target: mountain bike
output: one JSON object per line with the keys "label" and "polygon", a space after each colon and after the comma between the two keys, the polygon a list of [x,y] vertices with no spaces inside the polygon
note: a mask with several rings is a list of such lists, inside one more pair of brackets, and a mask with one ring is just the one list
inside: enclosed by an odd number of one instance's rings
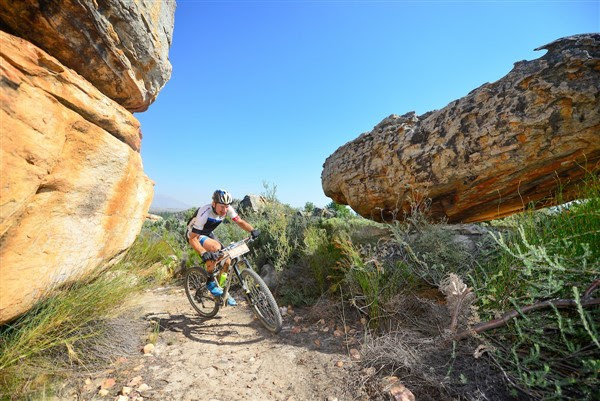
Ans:
{"label": "mountain bike", "polygon": [[[271,332],[278,333],[282,327],[282,318],[277,304],[270,290],[259,274],[254,271],[247,259],[242,256],[250,251],[248,245],[252,240],[251,237],[233,243],[219,251],[214,271],[210,274],[202,266],[194,266],[187,270],[185,277],[185,291],[189,301],[199,315],[207,318],[214,317],[221,307],[225,305],[233,279],[237,279],[240,283],[248,303],[262,324]],[[207,283],[216,278],[222,270],[225,262],[228,258],[232,260],[229,269],[236,274],[228,274],[223,290],[223,294],[215,297],[207,288]]]}

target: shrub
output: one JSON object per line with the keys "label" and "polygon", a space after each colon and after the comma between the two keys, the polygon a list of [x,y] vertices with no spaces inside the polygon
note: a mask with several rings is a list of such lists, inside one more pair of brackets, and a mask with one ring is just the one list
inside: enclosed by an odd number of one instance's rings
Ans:
{"label": "shrub", "polygon": [[415,227],[408,224],[395,222],[392,228],[394,239],[401,247],[401,258],[414,276],[419,278],[431,286],[438,287],[444,278],[451,273],[456,273],[462,276],[467,276],[473,270],[476,255],[471,253],[462,245],[454,240],[455,234],[440,224],[421,224]]}
{"label": "shrub", "polygon": [[275,267],[277,271],[281,271],[289,262],[296,246],[294,233],[290,231],[290,225],[292,213],[289,207],[276,202],[269,202],[261,212],[251,214],[246,218],[256,229],[260,229],[261,234],[253,247],[253,256],[255,264],[259,267],[266,263],[270,263]]}
{"label": "shrub", "polygon": [[314,211],[315,207],[314,203],[310,202],[306,202],[304,207],[304,211],[307,213],[311,214]]}
{"label": "shrub", "polygon": [[327,235],[326,230],[313,226],[311,226],[306,229],[304,240],[304,258],[316,282],[319,295],[324,293],[327,289],[327,278],[338,256]]}
{"label": "shrub", "polygon": [[[392,226],[395,241],[401,253],[395,258],[374,258],[353,248],[348,243],[343,247],[340,262],[345,268],[345,289],[352,291],[353,303],[370,317],[381,322],[386,312],[386,284],[396,281],[396,285],[387,287],[389,292],[398,291],[416,280],[438,288],[451,273],[469,283],[474,293],[469,300],[483,320],[497,319],[503,313],[513,310],[521,312],[518,317],[510,320],[506,326],[483,332],[479,339],[484,349],[490,350],[489,358],[467,363],[467,359],[453,355],[445,378],[442,371],[449,361],[438,361],[420,374],[411,368],[406,373],[417,380],[406,385],[429,386],[430,374],[456,387],[448,390],[457,391],[460,384],[473,389],[485,389],[489,383],[477,373],[484,367],[472,368],[486,362],[490,365],[483,370],[499,372],[513,391],[513,397],[540,399],[593,399],[600,384],[600,331],[597,324],[600,320],[600,308],[584,308],[583,294],[588,289],[588,304],[592,285],[600,276],[600,187],[598,177],[592,174],[585,182],[579,195],[583,200],[566,206],[537,211],[531,210],[491,224],[498,231],[482,240],[474,252],[458,246],[443,224],[433,223],[427,218],[426,203],[414,208],[403,224],[397,223]],[[434,362],[438,343],[449,323],[444,324],[437,331],[427,327],[423,332],[435,337],[416,338],[391,348],[398,349],[414,343],[419,355]],[[566,309],[548,308],[525,314],[521,311],[524,306],[555,298],[574,299],[575,307]],[[383,372],[395,372],[397,361],[386,362],[386,355],[369,355]],[[398,315],[409,321],[418,320],[407,305],[395,305],[401,309]],[[474,314],[468,320],[462,315],[463,324],[473,324]],[[455,344],[456,350],[467,351],[462,344]],[[390,279],[382,279],[391,272],[398,273]],[[404,330],[399,320],[396,330]],[[483,380],[478,383],[466,384],[471,380]],[[490,387],[492,394],[499,389]],[[416,288],[418,295],[424,290]],[[424,301],[423,305],[435,306]]]}
{"label": "shrub", "polygon": [[333,201],[327,205],[328,206],[325,207],[335,213],[333,214],[338,217],[347,219],[348,218],[352,217],[352,213],[348,206],[344,205],[337,204],[337,203]]}
{"label": "shrub", "polygon": [[585,310],[581,307],[580,296],[592,282],[600,277],[600,185],[596,176],[589,176],[581,188],[580,197],[586,199],[568,206],[537,211],[531,210],[505,220],[516,229],[514,233],[495,236],[497,247],[472,275],[472,282],[478,297],[480,316],[490,319],[507,310],[515,309],[544,300],[556,298],[576,299],[579,306],[574,309],[548,309],[513,319],[508,326],[485,335],[496,347],[495,358],[521,391],[536,398],[564,398],[590,399],[600,384],[597,366],[600,362],[600,348],[597,323],[600,319],[598,308]]}

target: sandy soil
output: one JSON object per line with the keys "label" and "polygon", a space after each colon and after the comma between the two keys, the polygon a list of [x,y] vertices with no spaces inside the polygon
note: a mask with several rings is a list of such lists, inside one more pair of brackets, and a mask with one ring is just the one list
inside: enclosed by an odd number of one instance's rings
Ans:
{"label": "sandy soil", "polygon": [[[149,291],[140,299],[139,306],[132,318],[147,321],[147,327],[158,327],[154,331],[149,329],[141,335],[140,349],[134,351],[131,356],[118,358],[107,370],[88,374],[74,380],[61,399],[78,400],[196,400],[200,401],[251,400],[281,400],[285,401],[318,400],[335,401],[368,399],[353,379],[359,376],[359,367],[356,358],[357,340],[360,336],[360,323],[344,325],[331,319],[308,319],[308,311],[295,310],[285,316],[282,331],[276,335],[263,328],[241,297],[237,295],[238,307],[224,307],[214,319],[199,318],[189,303],[182,288],[173,286]],[[144,354],[142,347],[150,338],[156,344],[151,352]]]}

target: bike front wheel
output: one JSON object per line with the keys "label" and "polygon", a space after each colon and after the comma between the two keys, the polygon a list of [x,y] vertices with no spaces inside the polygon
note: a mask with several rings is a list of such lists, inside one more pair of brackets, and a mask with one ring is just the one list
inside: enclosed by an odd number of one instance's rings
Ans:
{"label": "bike front wheel", "polygon": [[247,295],[251,307],[258,318],[268,330],[274,333],[278,333],[282,327],[282,318],[277,304],[271,292],[266,284],[258,274],[249,267],[245,269],[240,274],[243,281],[243,285],[248,291]]}
{"label": "bike front wheel", "polygon": [[220,298],[213,296],[207,288],[206,285],[210,275],[201,267],[192,267],[186,272],[185,279],[185,291],[189,301],[198,314],[208,318],[216,315],[221,305]]}

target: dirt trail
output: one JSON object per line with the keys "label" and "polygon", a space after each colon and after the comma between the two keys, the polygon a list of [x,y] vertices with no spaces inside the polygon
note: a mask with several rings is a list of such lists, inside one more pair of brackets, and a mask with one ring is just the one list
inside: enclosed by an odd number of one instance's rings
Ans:
{"label": "dirt trail", "polygon": [[[324,319],[310,323],[302,311],[297,310],[285,316],[282,332],[275,335],[266,330],[256,318],[241,297],[236,295],[239,306],[223,308],[215,318],[207,320],[199,317],[191,307],[181,287],[166,287],[147,292],[140,300],[140,309],[135,316],[148,322],[155,321],[160,325],[154,350],[147,354],[139,353],[127,358],[120,358],[109,370],[93,375],[84,382],[80,379],[76,391],[71,390],[69,399],[86,400],[117,400],[120,394],[129,392],[126,398],[121,395],[120,400],[196,400],[200,401],[251,400],[281,400],[285,401],[320,400],[368,400],[367,396],[353,386],[349,378],[355,376],[358,366],[349,355],[349,350],[356,347],[357,328],[347,325],[345,335],[339,323]],[[353,338],[347,334],[352,329]]]}

